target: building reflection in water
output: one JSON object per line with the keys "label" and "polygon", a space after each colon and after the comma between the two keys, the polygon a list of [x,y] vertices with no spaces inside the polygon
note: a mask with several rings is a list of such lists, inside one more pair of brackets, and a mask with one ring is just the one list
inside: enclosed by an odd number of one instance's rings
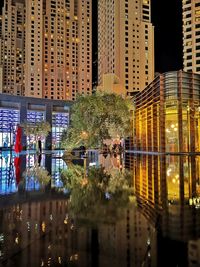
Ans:
{"label": "building reflection in water", "polygon": [[[60,154],[42,154],[40,159],[34,155],[22,155],[20,168],[21,174],[28,168],[38,167],[45,168],[53,178],[44,191],[39,185],[27,184],[25,190],[20,191],[20,181],[18,187],[16,182],[14,161],[14,157],[4,155],[1,159],[1,195],[5,196],[0,200],[0,263],[7,267],[16,266],[67,266],[71,264],[75,266],[141,266],[200,266],[200,231],[199,170],[200,156],[150,155],[126,155],[125,165],[133,171],[133,182],[137,201],[124,208],[119,208],[118,216],[109,222],[101,220],[95,224],[88,221],[81,222],[70,215],[69,204],[70,199],[54,188],[62,188],[62,182],[60,176],[61,171],[68,166],[63,162]],[[118,160],[113,167],[119,167]],[[3,171],[7,168],[7,173]]]}
{"label": "building reflection in water", "polygon": [[[126,157],[125,165],[133,170],[133,180],[135,192],[141,210],[146,217],[153,222],[158,230],[159,235],[158,240],[159,252],[166,260],[166,265],[161,266],[171,266],[172,262],[166,256],[166,251],[173,256],[173,250],[176,250],[175,258],[178,257],[177,262],[182,266],[200,266],[200,238],[200,164],[200,156],[179,155],[149,154],[138,155],[127,154]],[[185,263],[181,262],[184,258]],[[159,255],[158,256],[158,264],[159,262]]]}
{"label": "building reflection in water", "polygon": [[56,265],[66,266],[72,262],[76,262],[76,266],[110,266],[114,264],[114,266],[142,266],[143,262],[156,266],[156,237],[153,229],[142,214],[136,210],[136,206],[129,209],[125,209],[121,211],[121,219],[111,224],[102,224],[95,226],[76,225],[73,219],[68,218],[68,201],[63,199],[57,199],[53,200],[46,199],[41,201],[32,201],[28,203],[17,204],[1,209],[0,214],[1,219],[0,228],[0,258],[4,266],[12,266],[11,263],[17,266],[58,266]]}
{"label": "building reflection in water", "polygon": [[[0,263],[8,267],[13,266],[27,266],[31,267],[42,266],[74,266],[122,266],[140,266],[143,264],[148,264],[152,266],[156,266],[156,251],[157,243],[155,229],[138,209],[136,205],[132,204],[128,207],[121,208],[118,213],[117,219],[110,222],[93,224],[81,224],[69,215],[67,196],[53,190],[39,191],[40,188],[30,183],[24,191],[14,194],[8,194],[0,204]],[[32,168],[36,166],[45,167],[52,175],[52,181],[51,188],[62,186],[60,179],[60,171],[67,166],[62,160],[60,155],[42,155],[40,160],[34,155],[25,155],[21,157],[22,163],[20,169],[22,173],[28,168]],[[15,183],[15,190],[17,191],[16,183],[13,171],[12,178]],[[7,189],[3,193],[10,192],[7,184]]]}
{"label": "building reflection in water", "polygon": [[0,195],[4,195],[16,192],[17,191],[17,187],[15,178],[15,173],[14,158],[10,152],[5,152],[0,155]]}

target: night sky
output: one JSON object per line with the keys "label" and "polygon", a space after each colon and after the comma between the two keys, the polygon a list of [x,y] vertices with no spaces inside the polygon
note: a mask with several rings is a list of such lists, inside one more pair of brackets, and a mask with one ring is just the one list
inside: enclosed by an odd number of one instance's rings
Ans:
{"label": "night sky", "polygon": [[155,72],[162,72],[182,69],[182,50],[183,52],[182,45],[182,0],[168,0],[164,1],[160,0],[152,0],[152,22],[155,27]]}
{"label": "night sky", "polygon": [[[168,0],[164,1],[160,0],[152,0],[152,22],[155,27],[155,72],[161,72],[182,69],[182,13],[181,15],[182,7],[182,0]],[[94,61],[96,56],[97,46],[96,41],[93,41],[93,55]],[[93,0],[93,9],[96,13],[97,0]],[[94,28],[93,35],[94,37],[97,28],[96,22],[94,22]],[[93,20],[97,19],[97,15],[93,13]],[[0,1],[0,9],[2,6],[4,1]]]}

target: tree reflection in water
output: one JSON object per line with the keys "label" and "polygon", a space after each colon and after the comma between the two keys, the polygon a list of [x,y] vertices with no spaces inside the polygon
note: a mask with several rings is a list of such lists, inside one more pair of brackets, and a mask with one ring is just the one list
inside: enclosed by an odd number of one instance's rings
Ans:
{"label": "tree reflection in water", "polygon": [[41,166],[41,154],[38,155],[37,154],[34,162],[36,163],[32,166],[27,167],[23,173],[22,172],[23,182],[24,184],[28,184],[31,182],[35,182],[33,183],[38,184],[41,186],[39,187],[44,187],[49,184],[50,180],[51,180],[51,176],[45,168]]}
{"label": "tree reflection in water", "polygon": [[115,169],[107,171],[102,166],[98,167],[89,167],[86,174],[84,167],[76,165],[70,164],[68,168],[62,172],[61,176],[64,186],[65,187],[70,190],[70,194],[69,209],[72,216],[79,220],[92,223],[111,222],[115,221],[119,216],[119,212],[118,208],[126,206],[129,202],[130,197],[133,193],[133,189],[131,187],[131,173],[125,170]]}

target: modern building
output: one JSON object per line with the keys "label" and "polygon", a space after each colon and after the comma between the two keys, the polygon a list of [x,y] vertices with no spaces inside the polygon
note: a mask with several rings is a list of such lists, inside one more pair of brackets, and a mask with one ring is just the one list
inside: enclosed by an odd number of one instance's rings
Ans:
{"label": "modern building", "polygon": [[[161,74],[155,78],[153,82],[135,96],[133,100],[134,104],[133,117],[133,139],[131,145],[131,149],[127,155],[125,165],[133,170],[133,181],[136,195],[143,200],[145,205],[153,207],[153,211],[146,209],[146,213],[151,217],[156,217],[155,211],[164,210],[167,216],[163,221],[168,221],[168,226],[163,224],[163,228],[168,227],[166,231],[171,232],[169,225],[172,225],[173,215],[177,222],[183,214],[181,209],[170,207],[170,205],[181,206],[186,206],[186,210],[184,220],[187,225],[187,220],[192,212],[192,208],[199,209],[200,205],[200,133],[200,75],[188,72],[180,71],[174,71]],[[178,229],[181,227],[176,225],[177,236],[182,236]],[[192,228],[188,228],[188,235]],[[189,223],[186,227],[190,227]]]}
{"label": "modern building", "polygon": [[200,73],[200,1],[198,0],[182,0],[183,6],[183,55],[184,71],[191,71],[195,73]]}
{"label": "modern building", "polygon": [[200,152],[200,101],[200,75],[192,73],[180,71],[174,71],[161,74],[154,79],[153,82],[135,96],[134,100],[134,118],[133,122],[134,138],[133,142],[134,150],[153,152],[172,153],[177,153],[192,152],[190,153]]}
{"label": "modern building", "polygon": [[134,95],[134,93],[143,89],[154,79],[154,29],[151,23],[151,0],[137,0],[139,1],[124,0],[120,1],[116,0],[100,0],[98,3],[98,85],[103,85],[103,74],[113,74],[117,76],[124,91],[126,91],[126,95]]}
{"label": "modern building", "polygon": [[91,40],[92,36],[92,1],[72,0],[74,1],[64,0],[57,1],[35,0],[31,1],[27,0],[5,0],[4,3],[2,19],[2,35],[1,39],[2,45],[2,61],[4,77],[3,82],[3,93],[28,96],[33,97],[66,100],[75,100],[77,94],[90,94],[92,90],[92,44]]}
{"label": "modern building", "polygon": [[[52,130],[46,139],[47,140],[43,140],[43,147],[49,149],[53,149],[60,148],[60,139],[63,131],[68,128],[69,122],[69,112],[72,102],[45,99],[31,98],[30,97],[14,96],[4,94],[0,94],[0,148],[7,149],[14,146],[17,125],[24,122],[33,123],[42,121],[46,121],[50,123]],[[22,144],[24,148],[31,149],[35,149],[34,145],[31,140],[22,135]]]}
{"label": "modern building", "polygon": [[14,0],[16,1],[9,0],[5,0],[2,14],[1,33],[1,63],[0,63],[3,67],[3,93],[15,95],[25,95],[24,75],[25,53],[25,8],[25,4],[23,0]]}
{"label": "modern building", "polygon": [[104,74],[103,77],[102,85],[97,87],[97,91],[98,90],[103,92],[112,93],[118,94],[124,97],[126,96],[126,92],[124,86],[123,87],[120,83],[119,77],[118,77],[114,74],[110,73],[108,74]]}

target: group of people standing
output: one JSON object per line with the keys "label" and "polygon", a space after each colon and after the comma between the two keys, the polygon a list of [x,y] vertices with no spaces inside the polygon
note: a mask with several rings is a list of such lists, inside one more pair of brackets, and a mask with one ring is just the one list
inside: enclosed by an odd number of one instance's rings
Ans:
{"label": "group of people standing", "polygon": [[104,143],[103,146],[102,151],[103,155],[109,154],[114,155],[121,154],[123,152],[123,148],[120,142],[119,144],[115,143],[110,145],[108,145]]}

